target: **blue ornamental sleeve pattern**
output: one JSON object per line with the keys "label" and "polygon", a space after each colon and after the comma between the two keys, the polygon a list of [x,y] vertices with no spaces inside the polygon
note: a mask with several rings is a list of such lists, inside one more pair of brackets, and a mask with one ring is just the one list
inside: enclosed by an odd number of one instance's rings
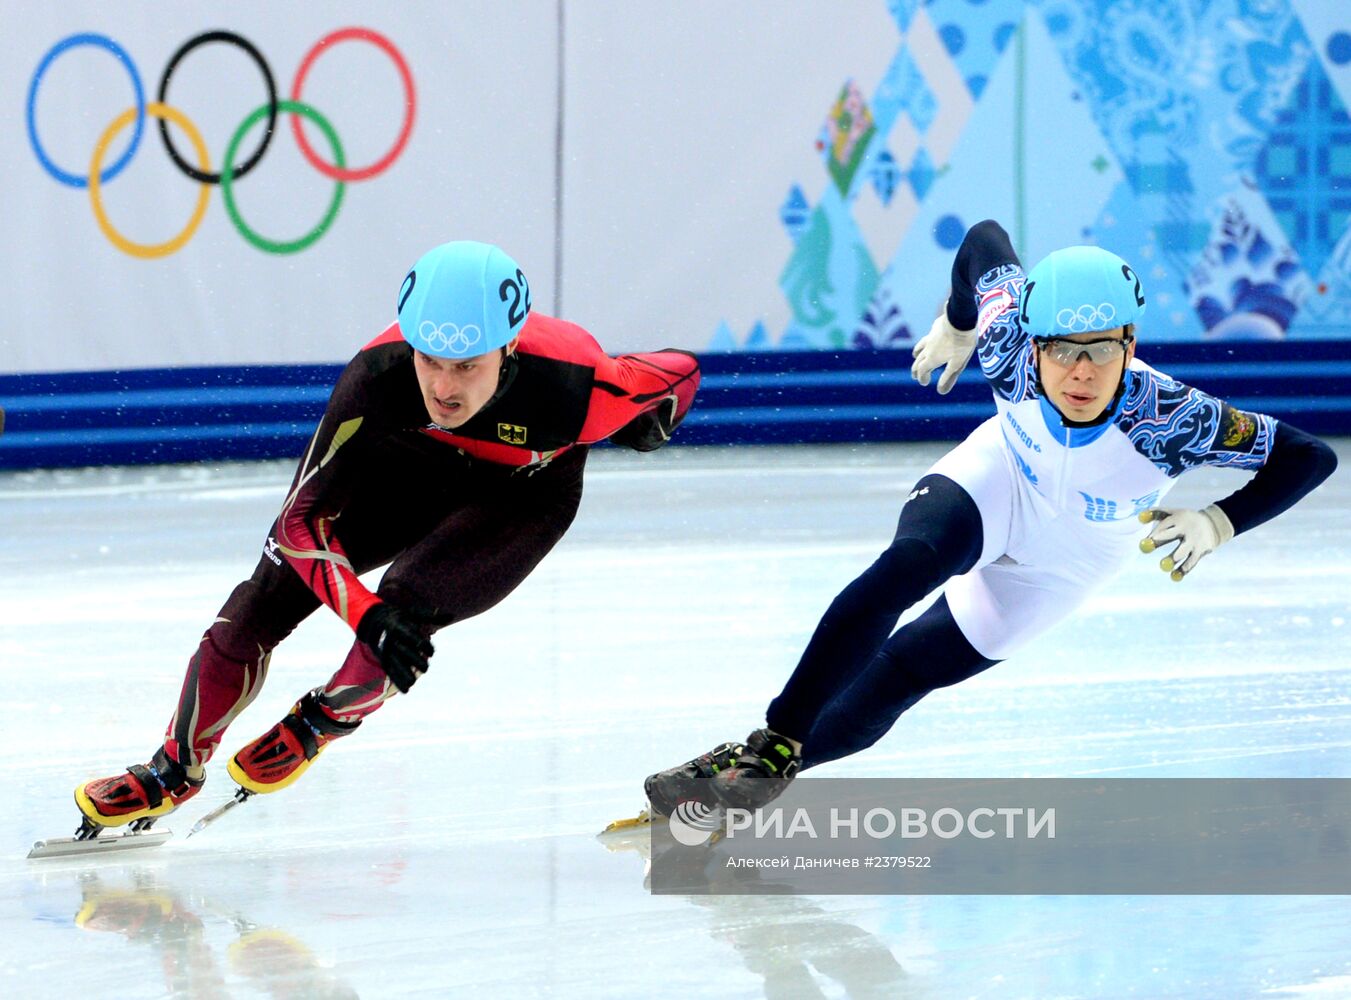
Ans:
{"label": "blue ornamental sleeve pattern", "polygon": [[1012,264],[1003,264],[985,273],[976,284],[978,303],[978,355],[983,372],[996,395],[1015,404],[1034,395],[1036,382],[1031,339],[1023,334],[1017,315],[1018,302],[1024,279],[1022,268]]}
{"label": "blue ornamental sleeve pattern", "polygon": [[1219,399],[1152,370],[1132,370],[1127,373],[1126,386],[1115,422],[1139,452],[1171,478],[1198,466],[1218,466],[1254,470],[1264,465],[1273,445],[1276,422],[1269,416],[1239,411]]}

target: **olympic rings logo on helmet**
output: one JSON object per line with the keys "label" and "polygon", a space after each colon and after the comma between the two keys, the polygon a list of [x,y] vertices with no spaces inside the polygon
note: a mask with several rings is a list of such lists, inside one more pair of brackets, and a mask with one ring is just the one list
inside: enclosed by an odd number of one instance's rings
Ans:
{"label": "olympic rings logo on helmet", "polygon": [[438,325],[429,320],[425,320],[418,326],[418,335],[430,351],[437,354],[449,350],[456,356],[462,356],[482,339],[482,331],[479,326],[472,324],[465,324],[462,328],[451,321]]}
{"label": "olympic rings logo on helmet", "polygon": [[[88,188],[94,217],[105,237],[123,252],[146,260],[174,254],[192,238],[204,217],[211,185],[220,185],[228,216],[241,236],[256,249],[279,254],[300,252],[322,237],[337,216],[347,183],[369,179],[385,171],[402,153],[411,134],[416,108],[415,85],[406,59],[388,38],[366,27],[345,27],[322,37],[303,57],[292,82],[289,99],[279,100],[272,71],[255,45],[234,32],[215,30],[194,35],[171,56],[160,79],[157,101],[147,102],[138,69],[126,50],[106,35],[78,32],[59,41],[41,58],[28,88],[26,118],[28,138],[41,167],[58,182],[71,187]],[[379,159],[363,167],[348,167],[338,135],[326,117],[300,99],[305,81],[317,58],[335,44],[345,41],[366,41],[384,52],[393,62],[401,78],[406,98],[403,122],[393,146]],[[60,55],[81,45],[101,48],[115,56],[131,77],[136,103],[109,123],[94,147],[87,176],[70,173],[53,162],[42,145],[36,126],[36,104],[39,87],[46,72]],[[245,117],[228,142],[220,172],[212,172],[206,144],[194,123],[180,110],[166,103],[171,76],[186,56],[199,47],[215,41],[239,47],[258,67],[267,89],[268,101]],[[306,161],[322,175],[335,181],[335,190],[321,221],[309,232],[294,240],[273,240],[257,232],[241,217],[232,186],[255,168],[271,144],[279,111],[291,114],[292,133]],[[146,117],[158,118],[161,140],[177,169],[201,186],[189,223],[172,239],[158,244],[135,243],[114,229],[102,204],[102,186],[117,177],[139,149]],[[302,117],[316,124],[331,149],[332,162],[325,161],[311,146],[302,129]],[[167,128],[169,121],[181,127],[192,147],[199,165],[188,164],[174,145]],[[131,139],[122,155],[106,169],[103,164],[109,145],[128,124],[133,127]],[[245,159],[238,159],[240,145],[251,128],[266,117],[261,143]]]}
{"label": "olympic rings logo on helmet", "polygon": [[1116,315],[1115,306],[1107,301],[1097,305],[1083,304],[1076,309],[1064,308],[1057,313],[1056,320],[1057,328],[1073,333],[1092,332],[1111,328]]}

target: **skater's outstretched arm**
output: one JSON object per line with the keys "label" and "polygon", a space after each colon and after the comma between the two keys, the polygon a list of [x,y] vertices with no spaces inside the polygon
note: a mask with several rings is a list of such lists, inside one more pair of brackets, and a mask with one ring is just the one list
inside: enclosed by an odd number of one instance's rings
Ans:
{"label": "skater's outstretched arm", "polygon": [[1034,394],[1037,380],[1031,340],[1019,320],[1019,304],[1025,281],[1025,274],[1006,231],[994,220],[986,220],[971,227],[958,250],[951,270],[951,289],[945,310],[946,320],[957,330],[975,330],[978,357],[984,374],[996,395],[1011,402],[1017,402]]}
{"label": "skater's outstretched arm", "polygon": [[1014,318],[1018,292],[1022,285],[1022,270],[1007,234],[997,222],[987,219],[968,230],[955,258],[951,274],[951,290],[944,307],[926,335],[914,345],[911,377],[926,387],[933,372],[942,367],[943,373],[937,384],[937,392],[944,396],[952,389],[977,345],[979,336],[998,325],[990,344],[1001,345],[1000,357],[1009,353],[1022,344]]}
{"label": "skater's outstretched arm", "polygon": [[597,359],[594,387],[586,422],[580,436],[582,443],[592,443],[608,437],[612,442],[640,451],[652,451],[664,445],[689,411],[700,382],[700,371],[696,356],[684,351],[669,349],[657,352],[621,355],[614,358],[603,355]]}
{"label": "skater's outstretched arm", "polygon": [[1140,513],[1141,521],[1154,524],[1150,534],[1139,546],[1147,554],[1170,545],[1159,566],[1179,582],[1207,555],[1232,538],[1283,513],[1328,478],[1338,465],[1336,455],[1326,444],[1291,425],[1262,414],[1242,412],[1195,389],[1167,380],[1162,380],[1197,413],[1182,422],[1202,429],[1196,434],[1160,438],[1161,444],[1146,450],[1149,442],[1140,439],[1140,424],[1130,429],[1137,448],[1160,464],[1171,463],[1177,474],[1185,469],[1205,465],[1255,469],[1255,476],[1238,490],[1200,510],[1157,507]]}
{"label": "skater's outstretched arm", "polygon": [[[1223,511],[1233,526],[1235,535],[1243,533],[1283,513],[1323,482],[1336,470],[1337,456],[1327,444],[1283,421],[1273,421],[1275,429],[1269,450],[1253,478],[1229,496],[1216,501],[1215,505]],[[1230,410],[1238,419],[1249,415]]]}

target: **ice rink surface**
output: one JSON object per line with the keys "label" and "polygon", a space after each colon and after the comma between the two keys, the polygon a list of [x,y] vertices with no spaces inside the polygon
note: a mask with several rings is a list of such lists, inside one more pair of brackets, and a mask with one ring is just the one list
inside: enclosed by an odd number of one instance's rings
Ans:
{"label": "ice rink surface", "polygon": [[[188,656],[233,586],[250,572],[291,475],[292,462],[0,475],[0,663],[5,683],[0,871],[0,996],[14,998],[670,997],[674,998],[1351,997],[1351,922],[1345,897],[650,896],[638,838],[602,844],[595,832],[641,805],[641,778],[757,727],[827,603],[889,541],[903,496],[945,445],[667,450],[648,457],[609,449],[592,456],[581,513],[571,533],[518,592],[488,614],[440,633],[432,672],[329,751],[292,789],[250,801],[191,842],[181,839],[192,821],[230,796],[224,756],[259,734],[340,663],[352,636],[322,608],[277,650],[265,690],[226,736],[204,792],[165,824],[178,834],[165,848],[88,860],[26,861],[32,841],[74,832],[74,785],[150,757],[171,714]],[[923,700],[875,749],[815,773],[859,777],[1351,777],[1351,442],[1339,441],[1340,471],[1303,505],[1215,553],[1179,585],[1144,556],[1078,617],[986,674]],[[1201,472],[1186,476],[1169,501],[1198,506],[1242,483],[1241,474]]]}

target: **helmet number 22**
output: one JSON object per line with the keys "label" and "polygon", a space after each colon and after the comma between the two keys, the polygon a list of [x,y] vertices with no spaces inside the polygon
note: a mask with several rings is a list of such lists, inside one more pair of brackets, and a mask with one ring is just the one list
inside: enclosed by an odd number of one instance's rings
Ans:
{"label": "helmet number 22", "polygon": [[525,318],[531,308],[530,289],[522,271],[518,268],[515,273],[515,280],[509,278],[502,281],[499,287],[499,296],[501,301],[508,304],[508,325],[513,328]]}

